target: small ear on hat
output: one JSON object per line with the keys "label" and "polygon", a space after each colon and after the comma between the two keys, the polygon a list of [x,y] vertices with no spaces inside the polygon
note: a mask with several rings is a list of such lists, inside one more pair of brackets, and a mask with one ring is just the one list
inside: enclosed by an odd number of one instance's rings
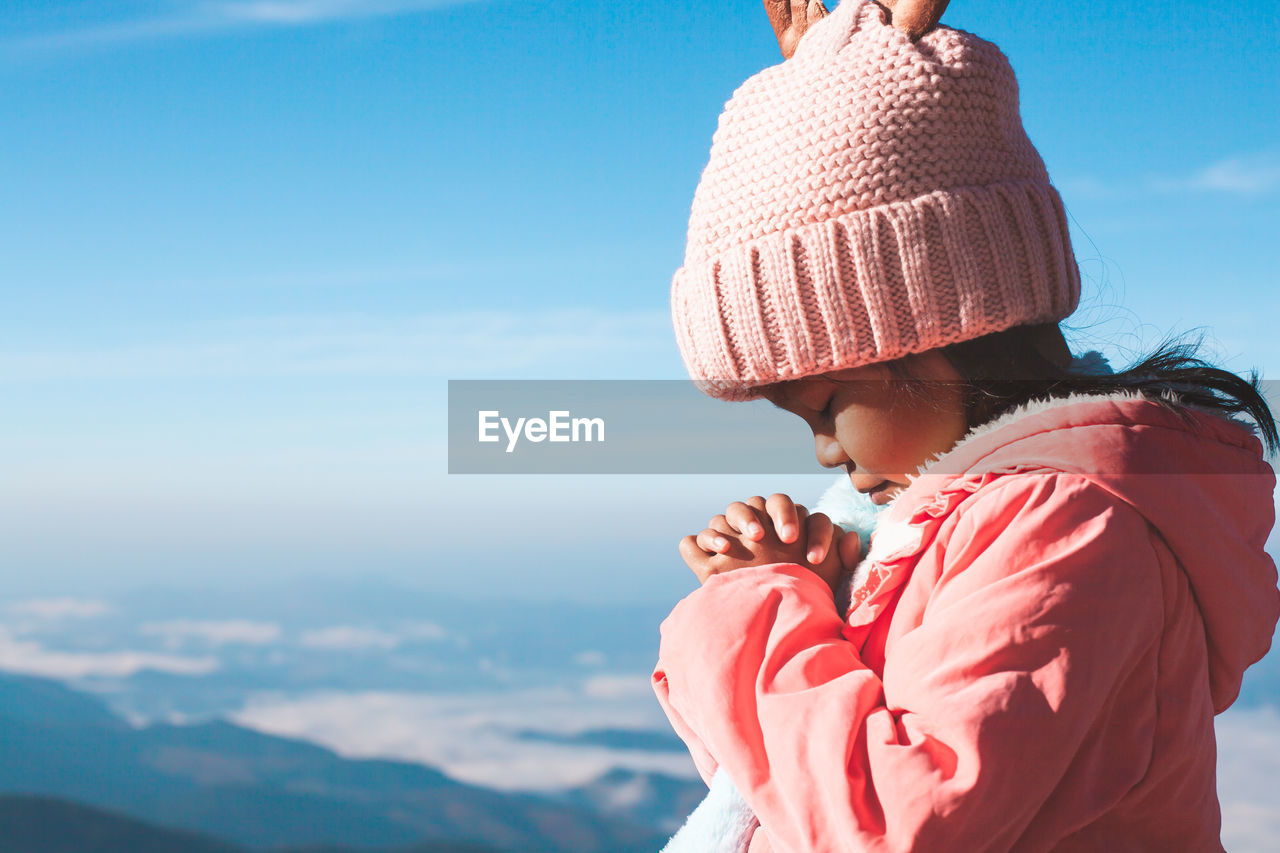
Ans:
{"label": "small ear on hat", "polygon": [[904,33],[914,41],[934,27],[947,7],[949,0],[875,0],[890,11],[892,25]]}
{"label": "small ear on hat", "polygon": [[764,0],[765,9],[785,60],[791,58],[802,35],[815,23],[827,15],[828,11],[820,0]]}
{"label": "small ear on hat", "polygon": [[[817,21],[827,16],[828,12],[821,0],[764,0],[765,9],[785,60],[792,56],[801,37]],[[949,0],[874,0],[890,12],[892,25],[907,35],[913,41],[934,27],[947,7]]]}

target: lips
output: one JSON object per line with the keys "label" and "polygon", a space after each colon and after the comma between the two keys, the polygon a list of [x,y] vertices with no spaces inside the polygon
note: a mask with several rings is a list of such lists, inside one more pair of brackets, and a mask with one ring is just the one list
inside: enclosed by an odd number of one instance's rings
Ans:
{"label": "lips", "polygon": [[878,506],[882,506],[888,503],[894,497],[889,492],[887,488],[879,488],[872,490],[869,494],[869,498],[870,502]]}
{"label": "lips", "polygon": [[889,492],[889,488],[894,485],[891,481],[884,480],[879,483],[869,488],[857,488],[856,490],[860,493],[868,496],[870,502],[878,506],[882,506],[888,503],[892,498]]}

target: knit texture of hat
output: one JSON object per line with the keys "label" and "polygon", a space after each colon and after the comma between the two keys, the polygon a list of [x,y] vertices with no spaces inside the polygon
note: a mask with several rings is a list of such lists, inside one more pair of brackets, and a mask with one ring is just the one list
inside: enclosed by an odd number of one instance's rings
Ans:
{"label": "knit texture of hat", "polygon": [[724,107],[692,205],[684,263],[672,279],[671,306],[678,345],[689,373],[703,393],[726,400],[758,398],[760,385],[889,360],[1020,325],[1056,321],[1069,315],[1079,302],[1080,284],[1061,200],[1021,124],[1015,75],[997,46],[964,31],[938,25],[914,42],[890,24],[888,11],[868,0],[846,0],[805,34],[791,59],[757,73],[738,88]]}

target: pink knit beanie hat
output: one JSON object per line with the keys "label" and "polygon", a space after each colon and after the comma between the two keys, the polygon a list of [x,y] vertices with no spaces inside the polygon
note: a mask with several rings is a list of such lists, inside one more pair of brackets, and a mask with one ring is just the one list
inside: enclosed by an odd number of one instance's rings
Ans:
{"label": "pink knit beanie hat", "polygon": [[692,205],[684,263],[673,278],[671,304],[678,345],[690,375],[705,394],[732,401],[760,397],[755,386],[893,359],[1016,326],[1061,320],[1078,305],[1080,286],[1062,202],[1020,122],[1017,82],[1007,59],[995,45],[962,30],[939,25],[915,41],[891,25],[887,10],[868,0],[846,0],[803,35],[791,59],[757,73],[738,88],[725,106]]}

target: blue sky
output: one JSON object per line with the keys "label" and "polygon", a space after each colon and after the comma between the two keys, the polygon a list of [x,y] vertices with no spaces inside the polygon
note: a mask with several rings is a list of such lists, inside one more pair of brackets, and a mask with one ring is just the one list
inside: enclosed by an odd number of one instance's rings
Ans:
{"label": "blue sky", "polygon": [[[478,564],[508,590],[551,596],[669,595],[688,586],[674,543],[736,496],[781,488],[814,499],[827,475],[764,483],[750,478],[450,477],[444,474],[444,395],[447,378],[680,378],[683,374],[667,315],[670,274],[680,263],[690,200],[723,102],[743,79],[780,58],[758,1],[711,4],[262,0],[91,3],[15,1],[0,6],[0,183],[7,203],[0,206],[0,500],[4,579],[36,591],[116,584],[374,572],[483,593],[468,573]],[[1019,74],[1025,123],[1065,200],[1086,285],[1077,338],[1123,360],[1171,331],[1206,325],[1216,363],[1280,377],[1280,347],[1274,341],[1276,212],[1280,205],[1280,93],[1272,73],[1280,23],[1274,3],[1021,4],[957,0],[943,19],[1000,44]],[[617,553],[603,578],[595,554]]]}

